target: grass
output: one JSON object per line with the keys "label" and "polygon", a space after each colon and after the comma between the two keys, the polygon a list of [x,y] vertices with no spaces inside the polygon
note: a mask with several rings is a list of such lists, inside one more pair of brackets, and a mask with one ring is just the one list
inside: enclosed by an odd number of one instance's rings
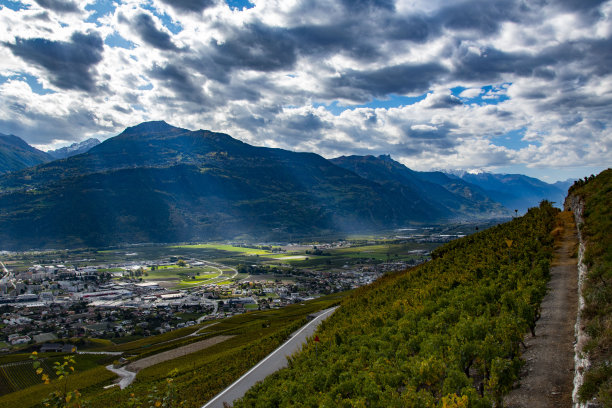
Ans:
{"label": "grass", "polygon": [[258,255],[268,254],[271,253],[270,251],[254,248],[238,247],[230,245],[220,244],[195,244],[193,245],[181,245],[173,246],[170,248],[193,249],[214,249],[223,251],[234,252],[245,254]]}

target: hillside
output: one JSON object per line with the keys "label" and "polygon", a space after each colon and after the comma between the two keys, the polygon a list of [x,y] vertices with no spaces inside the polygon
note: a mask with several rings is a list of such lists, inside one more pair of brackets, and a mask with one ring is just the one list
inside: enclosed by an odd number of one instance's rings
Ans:
{"label": "hillside", "polygon": [[53,160],[51,156],[29,145],[23,140],[17,136],[0,134],[0,174],[17,171],[33,166]]}
{"label": "hillside", "polygon": [[398,192],[408,200],[420,199],[415,205],[426,211],[433,217],[448,217],[476,219],[508,216],[509,211],[500,204],[492,200],[477,187],[457,178],[452,178],[440,172],[416,172],[395,161],[388,156],[343,156],[330,160],[335,164],[353,172],[366,179],[386,186],[390,189]]}
{"label": "hillside", "polygon": [[322,325],[318,333],[320,344],[311,342],[290,361],[290,368],[280,371],[249,391],[235,407],[274,406],[326,406],[419,407],[423,406],[482,407],[498,406],[517,379],[522,364],[520,344],[524,334],[535,327],[540,303],[546,291],[553,241],[551,233],[558,211],[545,201],[539,208],[533,208],[523,217],[443,246],[432,253],[432,261],[404,272],[388,275],[369,286],[359,289],[342,303],[340,309]]}
{"label": "hillside", "polygon": [[364,231],[401,226],[411,222],[430,222],[438,219],[414,204],[418,197],[409,200],[396,192],[335,165],[318,155],[252,146],[220,133],[180,129],[161,122],[148,122],[128,129],[83,154],[0,177],[0,241],[5,249],[47,247],[103,246],[127,242],[169,242],[254,237],[260,240],[316,234]]}
{"label": "hillside", "polygon": [[576,182],[570,189],[564,206],[574,211],[584,247],[583,261],[587,269],[586,276],[582,285],[582,294],[584,305],[580,313],[581,324],[587,336],[586,342],[582,351],[586,353],[590,365],[584,374],[584,382],[580,388],[578,394],[580,401],[585,402],[595,399],[603,406],[608,407],[612,406],[612,257],[612,210],[612,169],[608,169],[599,174]]}
{"label": "hillside", "polygon": [[540,201],[545,200],[554,202],[557,206],[561,206],[565,197],[567,188],[567,182],[561,182],[557,184],[549,184],[535,178],[519,174],[496,174],[484,172],[478,173],[471,173],[463,172],[455,175],[449,174],[450,177],[454,177],[479,187],[488,197],[510,209],[523,213],[529,208],[538,205]]}
{"label": "hillside", "polygon": [[382,180],[364,178],[315,154],[251,146],[224,134],[201,130],[193,131],[174,127],[162,122],[148,122],[127,129],[122,133],[92,148],[86,153],[42,165],[0,178],[0,239],[5,249],[52,247],[105,246],[122,243],[187,241],[255,237],[259,240],[370,231],[400,227],[412,223],[434,222],[456,217],[455,208],[469,211],[471,217],[498,215],[499,205],[485,198],[481,203],[457,195],[436,184],[420,182],[420,188],[412,193]]}

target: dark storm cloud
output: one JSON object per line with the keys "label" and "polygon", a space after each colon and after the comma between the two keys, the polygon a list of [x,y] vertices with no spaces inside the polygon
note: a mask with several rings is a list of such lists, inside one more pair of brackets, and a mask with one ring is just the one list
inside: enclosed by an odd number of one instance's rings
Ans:
{"label": "dark storm cloud", "polygon": [[501,74],[509,73],[524,77],[533,75],[537,69],[543,67],[555,64],[557,61],[553,58],[545,54],[539,55],[533,55],[525,53],[511,52],[506,52],[490,47],[480,50],[480,53],[473,52],[466,47],[460,47],[455,56],[455,69],[454,74],[456,78],[463,80],[470,80],[493,81],[498,80]]}
{"label": "dark storm cloud", "polygon": [[208,78],[227,85],[230,81],[230,76],[231,72],[226,68],[216,63],[208,53],[194,54],[187,55],[187,56],[181,60],[181,64],[188,68],[192,69],[204,75]]}
{"label": "dark storm cloud", "polygon": [[144,42],[156,48],[163,50],[170,50],[177,51],[178,47],[172,42],[171,37],[168,33],[157,29],[154,21],[150,15],[145,13],[139,13],[134,19],[131,24]]}
{"label": "dark storm cloud", "polygon": [[556,0],[556,3],[568,9],[573,10],[581,11],[590,10],[598,7],[602,4],[608,0]]}
{"label": "dark storm cloud", "polygon": [[48,71],[50,82],[61,89],[75,89],[93,93],[96,84],[92,70],[102,59],[103,41],[99,34],[95,32],[86,34],[74,32],[69,42],[59,41],[53,41],[41,38],[25,39],[17,37],[15,43],[3,43],[15,55],[30,63],[40,66]]}
{"label": "dark storm cloud", "polygon": [[450,94],[445,94],[436,93],[427,95],[427,107],[431,109],[437,109],[452,108],[458,105],[462,105],[463,104],[461,100],[455,96]]}
{"label": "dark storm cloud", "polygon": [[305,114],[295,115],[289,118],[286,122],[286,127],[290,129],[297,130],[306,133],[318,131],[325,128],[330,128],[331,126],[323,121],[317,116],[310,112]]}
{"label": "dark storm cloud", "polygon": [[605,76],[610,74],[610,68],[612,64],[612,37],[600,39],[592,39],[580,41],[575,41],[570,43],[566,43],[554,48],[550,53],[551,57],[555,57],[561,61],[575,61],[582,64],[582,73],[591,73],[598,76]]}
{"label": "dark storm cloud", "polygon": [[161,80],[169,90],[174,91],[180,100],[201,104],[206,103],[206,98],[202,92],[201,87],[197,86],[187,71],[181,67],[171,63],[163,67],[156,64],[149,72],[149,75],[153,78]]}
{"label": "dark storm cloud", "polygon": [[366,71],[358,71],[352,70],[344,73],[338,78],[333,78],[328,80],[329,84],[328,88],[335,89],[337,93],[349,98],[369,100],[372,96],[377,97],[385,96],[391,93],[405,94],[427,90],[435,79],[447,71],[444,67],[436,63],[427,63],[418,65],[406,64],[391,66],[376,70]]}
{"label": "dark storm cloud", "polygon": [[200,12],[207,8],[212,7],[217,4],[217,0],[161,0],[162,2],[167,4],[173,7],[176,11],[191,12]]}
{"label": "dark storm cloud", "polygon": [[506,21],[518,21],[528,10],[524,7],[520,7],[520,3],[512,0],[498,0],[494,1],[486,0],[472,0],[454,4],[442,9],[433,18],[434,23],[452,30],[474,30],[486,35],[494,34],[498,31],[501,24]]}
{"label": "dark storm cloud", "polygon": [[215,51],[212,57],[215,63],[227,68],[249,69],[265,72],[291,68],[297,60],[295,42],[285,29],[272,27],[262,24],[251,24],[233,34],[223,44],[213,44]]}
{"label": "dark storm cloud", "polygon": [[433,26],[430,20],[424,16],[415,15],[402,18],[395,18],[391,19],[385,24],[389,38],[396,40],[407,40],[419,43],[425,42],[431,34],[433,34],[440,31],[434,26]]}
{"label": "dark storm cloud", "polygon": [[379,34],[376,30],[362,22],[348,21],[350,22],[341,22],[331,25],[306,25],[293,28],[287,33],[294,39],[294,43],[302,55],[324,54],[345,54],[357,59],[364,60],[373,60],[381,56],[379,49],[380,44],[376,41]]}
{"label": "dark storm cloud", "polygon": [[379,9],[390,11],[395,10],[395,0],[341,0],[341,2],[346,9],[350,12],[352,11],[355,12],[370,11],[374,10]]}
{"label": "dark storm cloud", "polygon": [[36,3],[42,7],[60,13],[76,13],[80,12],[78,5],[74,1],[52,0],[35,0]]}

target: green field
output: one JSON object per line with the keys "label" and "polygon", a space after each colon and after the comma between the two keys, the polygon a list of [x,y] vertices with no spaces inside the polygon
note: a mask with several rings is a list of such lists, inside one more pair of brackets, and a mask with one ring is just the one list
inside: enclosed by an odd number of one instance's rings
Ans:
{"label": "green field", "polygon": [[[154,386],[163,389],[169,370],[178,369],[176,381],[179,398],[185,401],[184,407],[198,407],[228,385],[278,346],[294,331],[305,323],[307,315],[338,303],[348,293],[339,293],[279,309],[263,311],[254,311],[218,321],[205,323],[126,343],[105,347],[106,351],[123,351],[131,361],[218,335],[234,335],[234,337],[207,349],[150,367],[140,371],[134,384],[122,392],[115,387],[104,391],[103,386],[109,384],[115,375],[102,367],[118,357],[94,355],[76,355],[76,374],[70,377],[71,386],[79,389],[92,408],[125,407],[132,392],[144,402]],[[29,408],[38,405],[54,388],[63,385],[56,381],[47,386],[39,384],[30,362],[26,361],[21,369],[20,375],[27,376],[34,385],[0,397],[0,406]],[[19,356],[6,357],[5,363],[27,360],[29,355],[23,354]],[[207,325],[203,335],[184,337]],[[0,376],[0,386],[7,390],[11,385],[5,385],[5,376]],[[196,316],[184,315],[185,320]]]}
{"label": "green field", "polygon": [[153,269],[147,270],[145,276],[141,277],[145,280],[158,281],[171,281],[175,284],[174,288],[182,289],[194,287],[205,284],[214,283],[223,275],[224,271],[211,266],[181,267],[177,265],[163,265]]}
{"label": "green field", "polygon": [[213,249],[223,251],[234,252],[243,254],[258,255],[268,254],[272,252],[260,249],[243,247],[238,247],[229,245],[221,244],[194,244],[192,245],[179,245],[173,246],[170,248],[191,249]]}

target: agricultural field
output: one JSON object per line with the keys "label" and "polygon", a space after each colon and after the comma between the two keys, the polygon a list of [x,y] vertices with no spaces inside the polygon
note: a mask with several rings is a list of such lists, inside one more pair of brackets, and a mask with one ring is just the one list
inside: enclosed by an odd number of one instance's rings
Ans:
{"label": "agricultural field", "polygon": [[[175,245],[153,244],[101,249],[91,248],[87,249],[35,251],[11,253],[3,257],[6,265],[16,272],[24,271],[33,265],[66,264],[79,268],[98,265],[103,267],[100,272],[121,272],[125,269],[116,266],[122,264],[164,261],[169,264],[175,264],[177,259],[195,259],[234,267],[240,264],[285,264],[298,267],[315,268],[337,267],[347,263],[352,264],[360,262],[378,262],[413,259],[415,255],[411,251],[420,250],[431,251],[445,240],[444,237],[467,235],[490,226],[483,224],[456,224],[436,226],[408,228],[388,232],[383,235],[353,236],[345,238],[343,242],[351,246],[347,248],[325,248],[333,242],[326,240],[290,244],[260,245],[253,247],[240,246],[223,243],[203,243]],[[159,265],[157,277],[163,277],[161,269],[179,269],[178,265]],[[311,253],[316,245],[329,255],[321,256]]]}
{"label": "agricultural field", "polygon": [[[99,350],[123,352],[130,362],[195,342],[219,336],[234,336],[229,339],[209,348],[146,368],[139,372],[133,385],[122,391],[117,388],[104,389],[116,376],[103,367],[112,362],[118,356],[92,355],[76,355],[76,374],[69,379],[73,387],[77,387],[91,407],[116,407],[127,406],[131,393],[144,400],[153,387],[164,388],[169,371],[176,370],[175,379],[179,399],[185,401],[185,407],[198,407],[237,378],[279,345],[293,332],[305,323],[307,315],[338,304],[348,293],[338,293],[280,309],[264,311],[254,311],[217,321],[209,322],[122,344],[108,346]],[[17,406],[25,408],[36,406],[56,387],[62,386],[57,380],[46,386],[38,383],[30,361],[25,361],[21,371],[24,376],[32,374],[29,387],[0,397],[0,406]],[[27,353],[16,357],[6,357],[8,361],[27,358]],[[0,376],[0,387],[8,388],[4,376]],[[206,384],[206,387],[196,387],[195,384]],[[55,360],[48,360],[49,365]]]}
{"label": "agricultural field", "polygon": [[[0,357],[0,396],[28,388],[41,383],[41,377],[35,373],[29,354],[23,354],[9,355]],[[80,355],[75,368],[80,371],[85,371],[110,363],[113,359],[105,355]],[[41,366],[46,373],[53,379],[57,378],[52,367],[55,362],[62,362],[65,354],[53,353],[39,354],[39,359]]]}

